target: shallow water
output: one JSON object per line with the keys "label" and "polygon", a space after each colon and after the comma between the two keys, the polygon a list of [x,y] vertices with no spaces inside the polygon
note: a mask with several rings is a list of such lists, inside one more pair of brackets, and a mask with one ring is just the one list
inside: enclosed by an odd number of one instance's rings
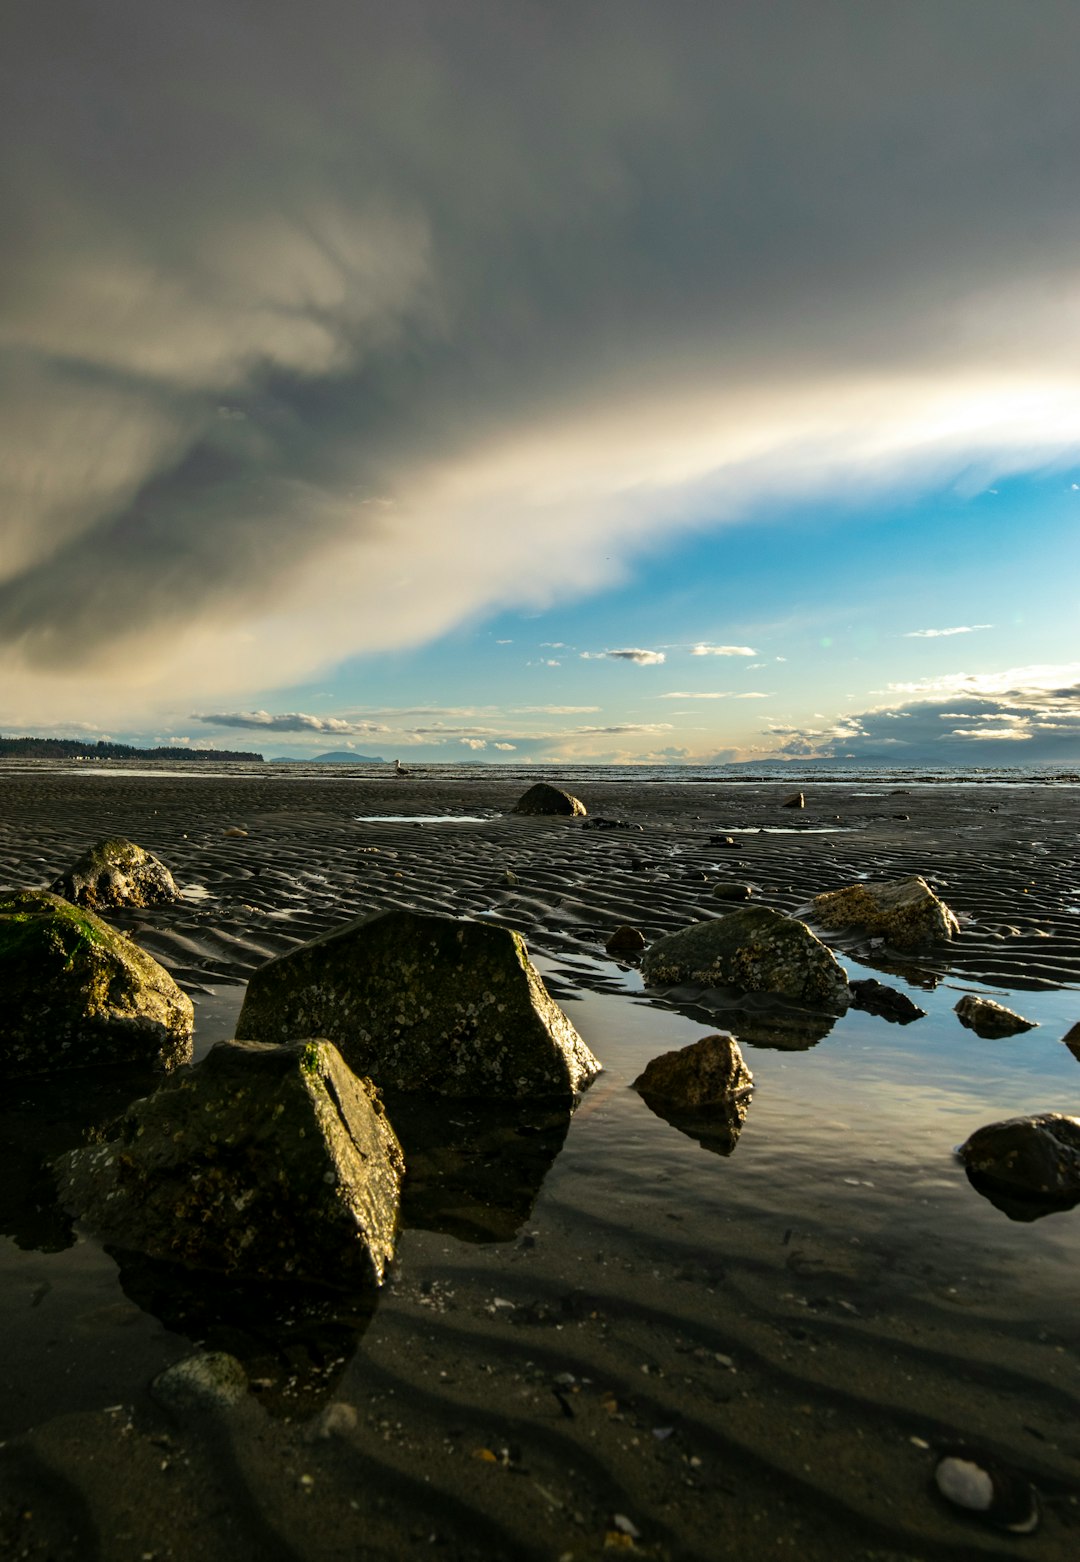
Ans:
{"label": "shallow water", "polygon": [[[575,935],[535,953],[545,979],[605,1068],[552,1148],[519,1163],[512,1189],[495,1152],[476,1185],[402,1232],[394,1275],[370,1316],[338,1331],[332,1358],[301,1329],[257,1356],[261,1390],[225,1432],[167,1420],[146,1393],[150,1379],[221,1327],[200,1314],[188,1332],[148,1279],[83,1235],[61,1252],[0,1240],[0,1438],[61,1470],[92,1515],[97,1556],[196,1555],[166,1538],[187,1492],[190,1546],[234,1556],[412,1556],[420,1549],[449,1557],[593,1557],[623,1516],[639,1532],[634,1549],[655,1557],[1009,1557],[1019,1542],[946,1510],[928,1486],[936,1448],[970,1440],[1037,1483],[1045,1522],[1023,1551],[1048,1562],[1077,1554],[1080,1443],[1080,1209],[1025,1223],[1010,1220],[970,1187],[953,1148],[984,1122],[1023,1112],[1077,1108],[1080,1065],[1060,1040],[1080,1014],[1074,959],[1065,945],[1065,981],[993,985],[944,962],[886,976],[929,1012],[905,1027],[850,1009],[818,1044],[800,1051],[743,1044],[756,1087],[734,1152],[723,1155],[652,1113],[630,1085],[648,1061],[717,1027],[644,994],[638,974],[595,954]],[[247,968],[283,946],[259,919],[289,905],[265,881],[270,849],[230,840],[227,862],[206,838],[202,902],[164,912],[146,938],[183,976],[196,1004],[198,1053],[232,1034]],[[526,891],[542,905],[547,861],[569,929],[578,897],[592,919],[624,893],[609,864],[602,892],[591,890],[579,855],[560,861],[553,850],[532,859]],[[965,991],[983,991],[1040,1024],[1009,1040],[983,1041],[959,1025],[952,1008]],[[315,837],[293,869],[307,910],[323,884],[339,917],[352,907]],[[121,1521],[96,1482],[109,1469],[114,1425],[117,1465],[137,1481],[144,1518]],[[416,894],[402,839],[380,838],[380,893]],[[347,1437],[311,1444],[304,1429],[328,1401],[354,1406],[358,1425]],[[688,844],[657,829],[657,861],[686,858]],[[514,822],[502,820],[498,861],[513,861]],[[465,1240],[481,1231],[485,1198],[502,1241]],[[26,837],[26,860],[46,862],[56,846]],[[496,904],[502,920],[527,903],[518,889]],[[674,881],[638,888],[642,897],[675,895]],[[285,944],[318,925],[299,912]],[[499,883],[490,866],[477,866],[477,891]],[[883,973],[844,955],[851,977]],[[50,1501],[77,1528],[67,1495]],[[164,1498],[164,1459],[177,1485]]]}

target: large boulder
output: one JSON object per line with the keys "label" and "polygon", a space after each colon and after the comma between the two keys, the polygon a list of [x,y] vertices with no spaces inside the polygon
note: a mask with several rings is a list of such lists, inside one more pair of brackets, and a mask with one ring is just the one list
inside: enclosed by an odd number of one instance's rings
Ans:
{"label": "large boulder", "polygon": [[816,896],[809,907],[811,919],[822,927],[831,930],[852,930],[883,938],[896,949],[909,950],[950,939],[959,932],[959,924],[954,914],[919,875],[901,880],[879,883],[862,882]]}
{"label": "large boulder", "polygon": [[354,1077],[331,1042],[319,1039],[272,1047],[233,1042],[219,1043],[201,1063],[173,1074],[153,1095],[129,1105],[114,1140],[72,1151],[55,1162],[63,1202],[104,1239],[156,1259],[208,1271],[278,1281],[312,1280],[345,1287],[380,1281],[393,1255],[404,1157],[372,1082]]}
{"label": "large boulder", "polygon": [[50,885],[51,891],[78,905],[95,910],[126,906],[147,907],[175,901],[180,898],[180,892],[168,868],[154,855],[125,838],[113,837],[102,841],[93,846],[65,873]]}
{"label": "large boulder", "polygon": [[1055,1209],[1068,1209],[1080,1201],[1080,1118],[1052,1112],[1003,1120],[979,1128],[957,1150],[975,1186],[993,1197],[993,1193]]}
{"label": "large boulder", "polygon": [[752,1087],[753,1077],[745,1063],[736,1038],[730,1034],[719,1033],[653,1058],[632,1086],[648,1101],[662,1103],[687,1111],[695,1112],[726,1104]]}
{"label": "large boulder", "polygon": [[387,1088],[486,1098],[569,1097],[589,1083],[601,1066],[548,993],[519,934],[498,926],[397,909],[359,918],[269,962],[252,975],[237,1025],[237,1035],[252,1040],[281,1043],[306,1034],[329,1035],[351,1067]]}
{"label": "large boulder", "polygon": [[568,793],[547,783],[537,783],[526,791],[515,806],[514,813],[529,815],[584,816],[588,813],[585,805],[579,800]]}
{"label": "large boulder", "polygon": [[774,993],[836,1012],[845,1010],[850,1000],[846,973],[830,950],[801,921],[765,907],[745,907],[718,918],[698,922],[654,942],[643,957],[642,971],[647,986],[672,986],[689,982],[708,987],[725,986],[744,992]]}
{"label": "large boulder", "polygon": [[998,1039],[1021,1033],[1037,1027],[1037,1023],[1026,1019],[1003,1005],[974,994],[965,994],[954,1007],[961,1024],[984,1039]]}
{"label": "large boulder", "polygon": [[115,931],[95,915],[47,891],[27,890],[0,894],[0,1075],[25,1075],[92,1066],[143,1063],[168,1070],[191,1059],[194,1006],[165,969],[127,937]]}

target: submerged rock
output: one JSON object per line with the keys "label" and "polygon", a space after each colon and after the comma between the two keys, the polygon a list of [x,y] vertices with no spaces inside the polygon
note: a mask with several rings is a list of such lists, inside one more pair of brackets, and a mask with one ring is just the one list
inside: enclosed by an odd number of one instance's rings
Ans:
{"label": "submerged rock", "polygon": [[907,995],[872,978],[850,981],[849,987],[852,997],[852,1007],[884,1018],[892,1023],[907,1024],[926,1015],[926,1011],[914,1003]]}
{"label": "submerged rock", "polygon": [[686,1110],[695,1111],[723,1104],[752,1087],[753,1077],[745,1063],[736,1038],[728,1033],[716,1033],[685,1047],[668,1052],[653,1059],[632,1085],[645,1099],[659,1101]]}
{"label": "submerged rock", "polygon": [[113,930],[93,913],[47,891],[24,890],[0,895],[0,1075],[26,1075],[93,1066],[142,1063],[168,1070],[190,1059],[192,1051],[193,1005],[165,969],[127,937]]}
{"label": "submerged rock", "polygon": [[973,1133],[957,1151],[975,1187],[993,1198],[994,1192],[1050,1209],[1068,1209],[1080,1201],[1080,1118],[1052,1112],[1025,1117],[1021,1116],[986,1125]]}
{"label": "submerged rock", "polygon": [[278,1043],[306,1034],[326,1035],[338,1045],[350,1067],[388,1088],[490,1098],[568,1097],[585,1087],[601,1066],[547,991],[519,933],[494,925],[394,909],[357,919],[269,962],[253,974],[237,1024],[238,1037]]}
{"label": "submerged rock", "polygon": [[623,924],[607,940],[605,947],[607,953],[619,957],[639,955],[646,948],[646,939],[639,929]]}
{"label": "submerged rock", "polygon": [[1080,1023],[1074,1024],[1062,1039],[1064,1044],[1070,1051],[1075,1058],[1080,1062]]}
{"label": "submerged rock", "polygon": [[222,1042],[199,1064],[176,1073],[150,1097],[132,1103],[119,1123],[119,1138],[69,1153],[55,1164],[63,1201],[104,1239],[154,1258],[194,1268],[271,1280],[314,1280],[343,1287],[381,1280],[393,1253],[404,1159],[372,1082],[353,1076],[330,1041],[308,1040],[281,1047]]}
{"label": "submerged rock", "polygon": [[629,821],[618,819],[611,819],[601,816],[591,816],[586,819],[582,829],[599,830],[625,830],[643,833],[643,826]]}
{"label": "submerged rock", "polygon": [[809,907],[812,919],[822,927],[833,930],[855,930],[883,938],[895,948],[907,950],[950,939],[960,931],[955,915],[920,876],[912,876],[904,880],[879,883],[858,883],[816,896]]}
{"label": "submerged rock", "polygon": [[241,1363],[229,1353],[210,1351],[197,1354],[175,1363],[156,1377],[150,1386],[154,1397],[167,1408],[181,1411],[190,1409],[221,1410],[230,1408],[244,1399],[248,1390],[247,1376]]}
{"label": "submerged rock", "polygon": [[125,838],[114,837],[103,840],[89,849],[71,868],[51,885],[50,890],[75,904],[96,910],[121,906],[147,907],[179,900],[180,892],[168,868],[154,855]]}
{"label": "submerged rock", "polygon": [[531,815],[582,816],[587,815],[587,809],[581,801],[566,792],[547,783],[537,783],[526,791],[516,805],[513,811],[518,814]]}
{"label": "submerged rock", "polygon": [[973,994],[965,994],[954,1007],[962,1025],[973,1030],[984,1039],[995,1039],[1021,1033],[1037,1027],[1037,1022],[1029,1021],[1008,1008],[993,1001]]}
{"label": "submerged rock", "polygon": [[830,950],[801,921],[765,907],[745,907],[721,917],[699,922],[662,938],[650,946],[643,958],[642,970],[647,985],[658,986],[692,982],[705,986],[729,986],[745,992],[771,992],[839,1012],[847,1008],[850,1000],[846,973]]}

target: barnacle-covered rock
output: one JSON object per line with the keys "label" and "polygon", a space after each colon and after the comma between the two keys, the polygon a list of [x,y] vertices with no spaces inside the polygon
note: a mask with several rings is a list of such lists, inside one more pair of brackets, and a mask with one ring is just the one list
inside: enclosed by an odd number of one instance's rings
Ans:
{"label": "barnacle-covered rock", "polygon": [[663,987],[692,982],[706,987],[727,986],[746,992],[771,992],[838,1013],[847,1008],[850,1000],[846,972],[830,951],[802,921],[765,907],[747,907],[718,918],[698,922],[654,942],[643,957],[642,969],[646,985]]}
{"label": "barnacle-covered rock", "polygon": [[92,847],[64,874],[49,887],[52,891],[75,904],[95,910],[122,906],[148,907],[180,900],[180,892],[168,868],[153,854],[125,838],[114,837],[103,840]]}

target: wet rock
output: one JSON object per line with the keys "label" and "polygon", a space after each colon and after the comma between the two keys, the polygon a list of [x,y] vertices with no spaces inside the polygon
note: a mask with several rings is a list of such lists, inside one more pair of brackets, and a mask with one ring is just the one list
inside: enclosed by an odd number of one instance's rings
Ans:
{"label": "wet rock", "polygon": [[784,809],[802,809],[806,806],[803,792],[798,792],[787,798],[781,805]]}
{"label": "wet rock", "polygon": [[127,906],[150,907],[179,900],[180,892],[168,868],[154,855],[125,838],[112,837],[95,844],[65,873],[50,886],[51,891],[78,905],[95,910]]}
{"label": "wet rock", "polygon": [[495,925],[395,909],[354,920],[270,962],[253,973],[237,1024],[238,1037],[278,1043],[307,1034],[326,1035],[340,1047],[348,1065],[386,1088],[488,1098],[567,1097],[588,1085],[601,1066],[547,991],[518,933]]}
{"label": "wet rock", "polygon": [[526,791],[516,805],[513,811],[518,814],[531,815],[584,816],[588,813],[585,805],[568,793],[547,783],[537,783]]}
{"label": "wet rock", "polygon": [[658,986],[692,982],[707,986],[729,986],[744,992],[772,992],[838,1012],[845,1010],[850,1002],[846,973],[830,950],[801,921],[765,907],[745,907],[722,917],[699,922],[660,939],[648,948],[641,964],[646,985]]}
{"label": "wet rock", "polygon": [[605,947],[607,953],[617,957],[638,955],[646,948],[646,939],[639,929],[623,924],[607,940]]}
{"label": "wet rock", "polygon": [[1070,1051],[1077,1060],[1080,1061],[1080,1023],[1073,1025],[1063,1038],[1063,1043]]}
{"label": "wet rock", "polygon": [[728,1033],[719,1033],[702,1038],[697,1043],[654,1057],[632,1085],[648,1102],[659,1102],[688,1112],[724,1104],[752,1088],[753,1076],[745,1063],[735,1037]]}
{"label": "wet rock", "polygon": [[64,1203],[103,1238],[158,1259],[215,1272],[276,1280],[312,1280],[342,1286],[380,1280],[393,1253],[404,1159],[372,1082],[353,1076],[330,1041],[309,1040],[278,1048],[231,1042],[218,1044],[200,1064],[177,1072],[152,1095],[131,1104],[120,1121],[118,1138],[69,1153],[55,1164]]}
{"label": "wet rock", "polygon": [[713,894],[715,898],[727,901],[745,901],[750,899],[754,893],[751,885],[732,881],[720,881],[713,886]]}
{"label": "wet rock", "polygon": [[639,824],[619,819],[611,819],[600,816],[592,816],[585,819],[581,828],[595,830],[622,830],[643,833],[643,827]]}
{"label": "wet rock", "polygon": [[0,1075],[32,1075],[73,1068],[140,1063],[167,1070],[191,1058],[194,1007],[166,970],[128,938],[113,930],[93,913],[45,890],[0,894]]}
{"label": "wet rock", "polygon": [[1037,1529],[1041,1517],[1039,1499],[1033,1486],[1020,1474],[981,1454],[965,1448],[958,1448],[943,1454],[936,1465],[934,1475],[935,1486],[943,1498],[952,1505],[982,1519],[994,1527],[1016,1534],[1031,1534]]}
{"label": "wet rock", "polygon": [[872,978],[849,981],[853,1007],[884,1018],[893,1023],[906,1024],[926,1015],[926,1011],[913,1002],[908,996]]}
{"label": "wet rock", "polygon": [[236,1358],[226,1352],[212,1351],[197,1354],[172,1365],[152,1381],[151,1392],[160,1404],[171,1410],[204,1409],[228,1409],[243,1400],[248,1391],[248,1379],[243,1367]]}
{"label": "wet rock", "polygon": [[[1012,1118],[984,1126],[969,1137],[957,1152],[977,1190],[993,1198],[995,1192],[1047,1210],[1065,1210],[1080,1202],[1080,1117],[1054,1113]],[[1032,1214],[1017,1214],[1005,1208],[1015,1218],[1033,1218]]]}
{"label": "wet rock", "polygon": [[881,937],[897,949],[914,949],[930,943],[949,940],[959,932],[959,925],[954,914],[937,896],[922,877],[913,876],[903,880],[880,883],[858,883],[814,897],[809,909],[813,920],[822,927],[835,930],[850,929]]}
{"label": "wet rock", "polygon": [[735,838],[729,835],[714,835],[709,838],[710,844],[716,845],[728,849],[738,849],[739,843]]}
{"label": "wet rock", "polygon": [[973,1030],[984,1039],[1000,1038],[1024,1032],[1037,1027],[1037,1022],[1029,1021],[1008,1008],[993,1001],[971,994],[966,994],[954,1007],[962,1025]]}

